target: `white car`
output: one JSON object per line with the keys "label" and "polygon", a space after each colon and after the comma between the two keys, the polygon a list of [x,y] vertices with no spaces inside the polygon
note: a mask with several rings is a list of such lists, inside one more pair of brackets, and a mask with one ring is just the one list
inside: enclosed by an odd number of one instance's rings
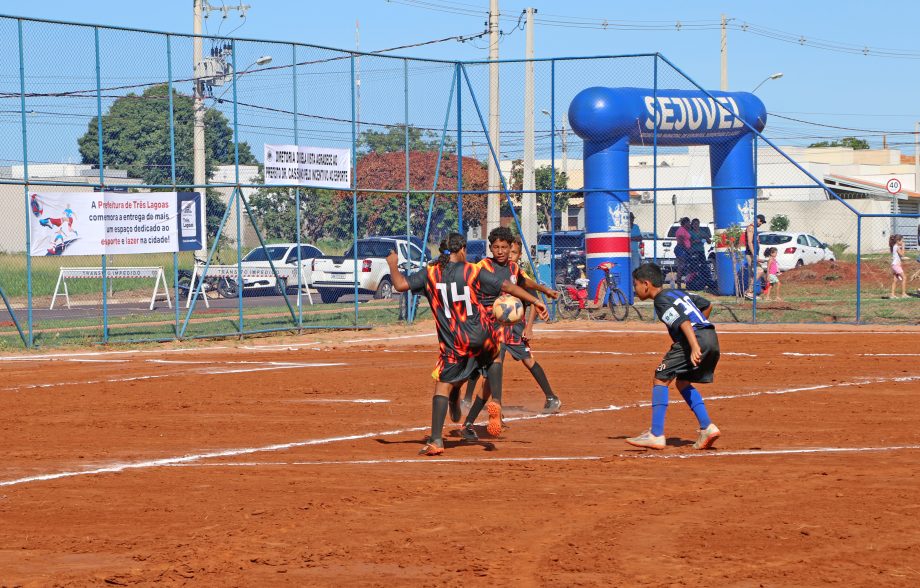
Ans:
{"label": "white car", "polygon": [[[260,288],[274,288],[277,293],[281,293],[282,289],[276,282],[269,260],[274,264],[276,270],[286,270],[287,277],[280,277],[284,288],[296,287],[297,275],[289,270],[295,269],[297,264],[297,243],[282,243],[266,245],[264,249],[260,247],[255,248],[248,252],[241,262],[243,273],[243,289]],[[322,251],[313,245],[301,243],[300,248],[300,259],[303,270],[301,281],[304,288],[311,282],[311,270],[313,259],[323,255]]]}
{"label": "white car", "polygon": [[758,258],[761,263],[766,261],[764,254],[765,250],[770,247],[777,247],[777,260],[780,271],[787,271],[794,268],[825,261],[835,261],[835,255],[828,245],[810,234],[795,232],[759,232],[758,237],[759,247]]}

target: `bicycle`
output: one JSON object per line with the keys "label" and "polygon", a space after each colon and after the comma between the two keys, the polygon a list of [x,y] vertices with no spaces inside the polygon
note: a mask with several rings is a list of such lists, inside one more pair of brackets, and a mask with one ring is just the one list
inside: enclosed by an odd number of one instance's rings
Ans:
{"label": "bicycle", "polygon": [[563,285],[556,287],[560,294],[557,304],[557,312],[563,319],[573,319],[578,318],[582,311],[586,311],[590,319],[599,319],[603,309],[607,309],[615,320],[620,321],[627,319],[630,306],[627,302],[626,295],[619,287],[619,275],[611,271],[614,267],[620,265],[612,262],[604,262],[592,269],[604,271],[604,279],[600,281],[596,289],[593,301],[589,301],[587,289],[588,283],[587,278],[580,278],[576,280],[574,285]]}
{"label": "bicycle", "polygon": [[[201,292],[206,296],[213,298],[209,294],[215,291],[221,298],[235,298],[238,294],[237,290],[238,286],[237,281],[231,278],[214,276],[208,276],[203,279],[201,286]],[[193,270],[180,269],[178,273],[178,299],[188,298],[194,275]],[[194,254],[196,266],[204,268],[205,261]]]}

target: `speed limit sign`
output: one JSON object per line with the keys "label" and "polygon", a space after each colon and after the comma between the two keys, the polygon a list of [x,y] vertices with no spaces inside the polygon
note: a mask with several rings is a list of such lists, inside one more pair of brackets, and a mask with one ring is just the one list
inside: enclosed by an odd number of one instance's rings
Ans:
{"label": "speed limit sign", "polygon": [[896,178],[891,178],[893,179],[888,180],[886,188],[888,192],[893,195],[898,194],[901,190],[902,186],[900,181]]}

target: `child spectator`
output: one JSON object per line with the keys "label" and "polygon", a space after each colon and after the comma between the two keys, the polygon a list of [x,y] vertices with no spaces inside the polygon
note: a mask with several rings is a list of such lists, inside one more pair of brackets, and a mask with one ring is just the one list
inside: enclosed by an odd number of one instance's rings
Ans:
{"label": "child spectator", "polygon": [[901,298],[907,298],[906,289],[906,282],[902,265],[902,259],[905,254],[903,236],[899,234],[892,234],[889,239],[889,246],[892,256],[891,267],[893,276],[892,280],[890,296],[892,299],[896,298],[895,291],[897,282],[901,282]]}
{"label": "child spectator", "polygon": [[776,247],[769,247],[764,252],[767,257],[767,272],[768,276],[767,285],[765,292],[765,300],[770,301],[772,292],[775,286],[776,290],[774,300],[778,301],[782,301],[780,294],[780,290],[781,282],[779,278],[779,271],[777,258],[778,250]]}

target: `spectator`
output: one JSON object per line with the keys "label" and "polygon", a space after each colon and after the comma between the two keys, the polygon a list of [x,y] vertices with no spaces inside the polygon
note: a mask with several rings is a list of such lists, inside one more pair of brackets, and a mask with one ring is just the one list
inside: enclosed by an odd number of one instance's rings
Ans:
{"label": "spectator", "polygon": [[902,265],[902,260],[905,254],[903,236],[899,234],[892,234],[889,239],[889,247],[891,251],[892,258],[891,262],[892,276],[892,280],[890,297],[893,299],[897,297],[895,294],[897,281],[901,283],[901,298],[907,298],[906,289],[906,281],[904,271]]}
{"label": "spectator", "polygon": [[639,267],[641,264],[640,246],[643,240],[640,227],[635,222],[634,214],[630,211],[629,215],[630,227],[630,241],[631,263],[630,273]]}
{"label": "spectator", "polygon": [[[744,296],[749,299],[753,299],[753,290],[754,280],[758,281],[762,279],[764,272],[763,268],[757,264],[757,257],[759,246],[756,237],[755,223],[752,223],[747,226],[744,237],[744,242],[746,247],[745,258],[746,266],[753,279],[749,278],[749,282]],[[766,217],[762,214],[758,214],[755,220],[757,229],[766,223]]]}
{"label": "spectator", "polygon": [[691,242],[691,238],[689,230],[690,226],[690,221],[689,217],[684,217],[680,219],[680,225],[675,234],[675,259],[677,271],[677,281],[681,282],[688,272],[688,261],[690,257]]}
{"label": "spectator", "polygon": [[708,288],[714,285],[706,253],[705,243],[711,243],[711,239],[707,235],[706,230],[700,227],[700,219],[696,218],[691,221],[689,231],[691,243],[688,259],[687,288],[695,290],[700,290]]}
{"label": "spectator", "polygon": [[766,301],[770,301],[771,293],[775,290],[774,300],[778,301],[782,301],[780,294],[781,283],[779,277],[779,271],[777,258],[778,250],[776,247],[769,247],[764,252],[767,259],[767,271],[768,277],[767,286],[764,295]]}

